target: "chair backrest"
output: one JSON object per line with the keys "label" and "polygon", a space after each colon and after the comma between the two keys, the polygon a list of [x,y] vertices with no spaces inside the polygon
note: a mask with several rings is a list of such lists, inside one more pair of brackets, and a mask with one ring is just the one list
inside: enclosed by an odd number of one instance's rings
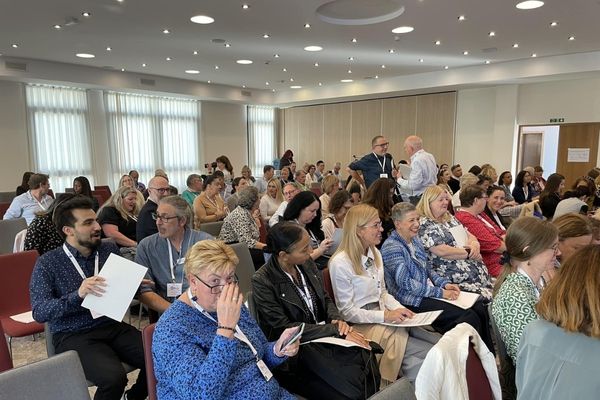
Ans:
{"label": "chair backrest", "polygon": [[10,352],[2,326],[0,323],[0,373],[13,368],[12,358]]}
{"label": "chair backrest", "polygon": [[10,204],[12,201],[16,196],[16,191],[12,190],[14,191],[4,192],[0,192],[0,202],[4,202],[3,203],[7,202]]}
{"label": "chair backrest", "polygon": [[108,192],[109,196],[113,194],[112,193],[110,187],[107,185],[95,185],[94,188],[94,190],[99,191],[103,191]]}
{"label": "chair backrest", "polygon": [[56,354],[55,349],[55,347],[53,343],[53,335],[50,330],[49,327],[48,323],[45,323],[44,325],[45,341],[47,353],[47,356],[50,357],[54,356]]}
{"label": "chair backrest", "polygon": [[256,310],[256,305],[252,290],[246,293],[246,300],[248,305],[248,309],[250,313],[257,323],[261,323],[259,321],[259,316]]}
{"label": "chair backrest", "polygon": [[493,393],[487,376],[480,358],[474,348],[473,344],[469,341],[469,346],[468,355],[466,363],[466,377],[469,396],[470,399],[485,400],[494,400]]}
{"label": "chair backrest", "polygon": [[27,229],[24,229],[18,233],[15,237],[13,249],[14,254],[15,253],[24,251],[26,232],[27,234]]}
{"label": "chair backrest", "polygon": [[111,195],[109,191],[101,190],[93,190],[92,192],[92,196],[97,199],[100,206],[102,206],[106,201],[110,199]]}
{"label": "chair backrest", "polygon": [[16,235],[24,229],[27,229],[27,224],[25,218],[15,218],[17,219],[0,220],[0,254],[12,253],[14,245]]}
{"label": "chair backrest", "polygon": [[6,317],[31,310],[29,285],[33,269],[38,257],[38,252],[34,250],[22,252],[0,255],[0,316]]}
{"label": "chair backrest", "polygon": [[68,351],[53,357],[4,372],[0,374],[0,399],[36,400],[40,399],[49,400],[81,400],[90,398],[84,373],[78,356],[75,351]]}
{"label": "chair backrest", "polygon": [[235,252],[238,257],[239,261],[236,270],[236,274],[239,280],[239,285],[241,293],[246,293],[252,289],[252,284],[251,280],[255,270],[252,258],[249,250],[246,244],[242,243],[234,243],[229,245]]}
{"label": "chair backrest", "polygon": [[488,305],[488,313],[490,322],[492,329],[492,334],[494,335],[494,339],[498,352],[498,356],[501,362],[507,362],[514,365],[510,357],[507,352],[506,347],[502,339],[496,323],[493,317],[492,312],[492,301]]}
{"label": "chair backrest", "polygon": [[322,274],[323,284],[325,290],[334,303],[335,303],[335,298],[333,289],[329,272],[328,267],[327,267],[322,270]]}
{"label": "chair backrest", "polygon": [[202,223],[200,225],[199,230],[210,234],[215,237],[215,238],[219,236],[223,223],[223,221],[216,221],[218,222],[214,222]]}
{"label": "chair backrest", "polygon": [[148,394],[148,400],[157,400],[156,386],[157,382],[154,372],[153,360],[152,355],[152,343],[153,335],[155,328],[155,324],[150,324],[143,329],[142,334],[143,345],[144,349],[145,363],[145,367],[147,380]]}
{"label": "chair backrest", "polygon": [[3,217],[5,213],[9,207],[11,203],[12,202],[0,202],[0,219],[3,218]]}
{"label": "chair backrest", "polygon": [[493,302],[488,304],[488,312],[495,344],[496,344],[497,353],[500,363],[499,370],[499,374],[503,399],[510,400],[516,399],[516,383],[515,379],[516,369],[512,359],[507,352],[505,344],[503,341],[492,313],[492,306]]}

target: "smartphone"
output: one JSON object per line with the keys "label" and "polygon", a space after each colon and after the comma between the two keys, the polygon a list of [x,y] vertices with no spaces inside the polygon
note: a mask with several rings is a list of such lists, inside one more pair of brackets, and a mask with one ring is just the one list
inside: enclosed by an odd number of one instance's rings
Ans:
{"label": "smartphone", "polygon": [[294,333],[286,343],[285,343],[281,346],[281,350],[282,350],[291,344],[292,344],[298,340],[299,340],[303,332],[305,325],[305,323],[303,323],[297,327],[295,332]]}

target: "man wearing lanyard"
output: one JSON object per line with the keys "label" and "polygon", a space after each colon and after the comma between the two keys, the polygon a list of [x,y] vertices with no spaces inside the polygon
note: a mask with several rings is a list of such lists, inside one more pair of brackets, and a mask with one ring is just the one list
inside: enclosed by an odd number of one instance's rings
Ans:
{"label": "man wearing lanyard", "polygon": [[184,275],[183,268],[187,251],[198,241],[214,238],[207,233],[190,229],[190,225],[193,221],[192,211],[188,203],[179,196],[169,196],[160,200],[155,216],[158,233],[147,237],[138,244],[135,261],[148,268],[147,277],[156,284],[152,286],[142,285],[141,290],[140,301],[145,304],[151,309],[161,314],[170,306],[172,302],[188,288],[189,284]]}
{"label": "man wearing lanyard", "polygon": [[94,315],[80,304],[87,295],[102,296],[104,287],[111,284],[97,274],[111,253],[119,254],[117,246],[113,243],[101,241],[101,228],[96,219],[91,199],[77,196],[58,205],[54,212],[53,222],[65,240],[63,246],[46,253],[39,258],[35,266],[30,283],[30,295],[34,320],[43,323],[47,322],[53,335],[53,343],[58,354],[72,349],[77,351],[87,379],[97,386],[95,400],[119,400],[128,382],[121,361],[140,369],[136,383],[126,394],[126,399],[145,399],[147,395],[146,377],[144,365],[144,355],[140,331],[130,325],[101,316]]}
{"label": "man wearing lanyard", "polygon": [[48,175],[42,174],[33,174],[30,178],[28,182],[30,190],[14,198],[2,219],[9,220],[7,219],[25,218],[28,226],[34,218],[37,212],[46,211],[52,203],[54,199],[48,195],[50,186]]}
{"label": "man wearing lanyard", "polygon": [[376,180],[380,178],[387,178],[392,179],[396,177],[397,171],[394,166],[393,156],[387,153],[389,142],[384,136],[375,136],[372,140],[372,152],[362,157],[361,159],[353,161],[348,167],[350,174],[361,183],[362,180],[356,171],[359,170],[363,172],[365,187],[368,189],[371,184]]}
{"label": "man wearing lanyard", "polygon": [[417,136],[410,136],[405,140],[404,147],[407,154],[410,158],[410,165],[411,169],[410,176],[398,176],[397,182],[401,189],[410,193],[409,199],[412,204],[416,205],[420,199],[425,189],[428,187],[436,184],[437,168],[436,162],[433,155],[423,150],[423,143],[421,138]]}

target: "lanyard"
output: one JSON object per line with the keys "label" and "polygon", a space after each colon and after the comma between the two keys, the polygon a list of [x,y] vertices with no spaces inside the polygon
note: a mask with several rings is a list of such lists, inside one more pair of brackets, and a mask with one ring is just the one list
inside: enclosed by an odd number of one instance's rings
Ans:
{"label": "lanyard", "polygon": [[[185,258],[180,257],[178,258],[176,263],[173,262],[173,257],[172,253],[171,244],[168,238],[166,238],[167,245],[169,254],[169,264],[172,282],[174,283],[176,282],[175,273],[176,266],[185,261]],[[188,246],[188,249],[190,244],[191,238],[191,232],[188,238],[187,248]],[[180,253],[181,254],[185,253],[184,252],[183,245],[183,240],[182,243],[182,247]],[[181,283],[183,283],[184,278],[184,274],[182,271],[182,278]]]}
{"label": "lanyard", "polygon": [[[84,280],[88,278],[87,277],[73,255],[69,250],[65,243],[64,245],[63,243],[63,250],[79,274]],[[95,259],[94,276],[98,275],[99,269],[99,256],[98,252],[96,252]]]}
{"label": "lanyard", "polygon": [[382,173],[385,173],[385,164],[386,158],[385,160],[385,155],[384,153],[383,159],[383,163],[381,162],[376,154],[376,153],[373,152],[373,154],[375,157],[378,163],[381,167],[382,169]]}
{"label": "lanyard", "polygon": [[[304,277],[297,265],[295,267],[302,281],[302,287],[299,291],[300,294],[303,301],[305,302],[315,321],[318,323],[315,313],[311,295],[308,286]],[[285,272],[294,285],[297,287],[292,277],[289,273]]]}
{"label": "lanyard", "polygon": [[[247,337],[241,330],[236,323],[234,336],[239,340],[244,343],[249,347],[257,361],[259,361],[258,352]],[[207,312],[194,300],[190,288],[188,288],[187,294],[193,306],[206,317],[218,325],[218,322]]]}

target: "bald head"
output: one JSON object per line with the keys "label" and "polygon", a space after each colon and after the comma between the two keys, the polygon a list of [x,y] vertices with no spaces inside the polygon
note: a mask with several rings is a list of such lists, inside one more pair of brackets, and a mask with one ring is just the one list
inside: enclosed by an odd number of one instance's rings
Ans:
{"label": "bald head", "polygon": [[404,148],[408,156],[410,157],[415,153],[420,150],[423,149],[423,143],[421,138],[417,136],[413,135],[412,135],[408,137],[407,137],[404,144]]}
{"label": "bald head", "polygon": [[148,186],[149,198],[157,204],[162,198],[167,196],[170,194],[169,189],[169,184],[168,180],[161,176],[155,176],[149,181]]}

